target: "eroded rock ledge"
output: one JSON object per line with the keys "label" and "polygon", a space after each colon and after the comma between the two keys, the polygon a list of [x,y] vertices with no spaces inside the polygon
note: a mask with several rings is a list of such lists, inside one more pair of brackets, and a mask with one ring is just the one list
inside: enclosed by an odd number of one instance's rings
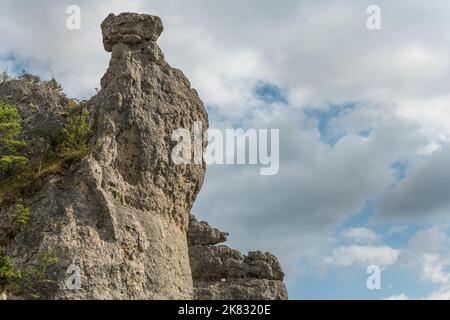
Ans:
{"label": "eroded rock ledge", "polygon": [[250,300],[263,300],[288,299],[286,288],[284,284],[284,274],[276,257],[269,253],[255,252],[249,252],[247,256],[237,250],[218,244],[226,241],[228,234],[212,227],[207,222],[198,222],[195,216],[191,215],[188,233],[189,255],[193,278],[195,298],[201,300],[227,299]]}

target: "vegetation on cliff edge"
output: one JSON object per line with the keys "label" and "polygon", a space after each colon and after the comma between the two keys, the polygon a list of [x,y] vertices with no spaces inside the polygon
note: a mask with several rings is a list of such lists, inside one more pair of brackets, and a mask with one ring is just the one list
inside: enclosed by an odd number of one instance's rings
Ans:
{"label": "vegetation on cliff edge", "polygon": [[11,105],[7,104],[0,100],[0,174],[4,174],[10,171],[17,171],[24,167],[28,162],[27,158],[20,154],[20,152],[26,145],[25,141],[17,139],[22,133],[22,128],[20,122],[20,117],[17,109]]}

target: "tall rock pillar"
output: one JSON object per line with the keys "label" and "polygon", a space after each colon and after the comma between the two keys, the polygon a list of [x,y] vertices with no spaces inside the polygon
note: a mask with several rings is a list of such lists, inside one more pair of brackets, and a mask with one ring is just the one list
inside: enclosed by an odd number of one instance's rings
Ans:
{"label": "tall rock pillar", "polygon": [[190,210],[202,184],[206,165],[191,164],[175,165],[171,160],[171,151],[176,142],[171,141],[172,132],[180,127],[193,131],[195,122],[201,122],[204,131],[208,126],[207,114],[198,95],[182,72],[169,66],[156,42],[163,29],[160,17],[130,13],[123,13],[117,16],[110,14],[102,24],[103,40],[105,50],[112,53],[110,65],[101,82],[102,89],[91,101],[95,111],[96,149],[92,156],[92,162],[98,175],[97,188],[105,199],[105,213],[113,217],[114,235],[119,244],[118,254],[139,272],[139,278],[134,282],[141,298],[190,298],[192,294],[192,279],[189,263],[186,235]]}

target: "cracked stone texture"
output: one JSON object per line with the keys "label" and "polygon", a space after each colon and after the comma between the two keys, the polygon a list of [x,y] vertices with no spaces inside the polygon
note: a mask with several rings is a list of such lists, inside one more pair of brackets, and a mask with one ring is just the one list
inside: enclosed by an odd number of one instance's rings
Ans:
{"label": "cracked stone texture", "polygon": [[229,299],[236,300],[265,300],[288,299],[287,291],[284,282],[284,274],[276,257],[269,253],[263,253],[258,251],[250,252],[246,256],[237,250],[224,245],[215,245],[225,241],[228,234],[215,229],[205,222],[198,222],[196,218],[191,215],[188,235],[189,253],[194,285],[195,298],[201,300]]}
{"label": "cracked stone texture", "polygon": [[[42,137],[46,140],[47,144],[57,146],[61,139],[60,133],[64,126],[65,119],[74,111],[69,108],[69,100],[64,94],[54,90],[48,90],[34,82],[27,79],[11,79],[10,81],[0,82],[0,99],[4,102],[15,106],[19,112],[21,119],[22,135],[19,139],[27,141],[27,148],[25,148],[24,153],[30,160],[31,163],[35,162],[37,157],[37,150],[31,147]],[[7,242],[17,231],[17,224],[13,220],[14,207],[3,205],[0,208],[0,247],[5,246]],[[35,134],[40,130],[43,134]],[[4,201],[0,196],[0,203]]]}
{"label": "cracked stone texture", "polygon": [[228,233],[219,230],[210,226],[207,222],[202,222],[204,221],[199,222],[194,215],[190,215],[188,234],[188,240],[189,246],[196,245],[212,245],[220,243],[227,241]]}
{"label": "cracked stone texture", "polygon": [[103,34],[103,43],[106,51],[111,52],[114,45],[119,43],[123,43],[130,46],[139,45],[145,42],[155,42],[158,38],[163,30],[163,25],[161,20],[158,16],[136,14],[134,13],[123,13],[118,16],[111,14],[104,20],[101,27]]}
{"label": "cracked stone texture", "polygon": [[[118,16],[110,15],[102,25],[105,49],[112,52],[109,68],[102,79],[100,92],[88,102],[93,118],[95,136],[92,141],[95,146],[91,154],[62,173],[49,176],[37,194],[23,200],[30,207],[31,221],[25,229],[7,243],[7,253],[18,267],[37,260],[39,253],[51,248],[60,259],[54,273],[54,280],[41,290],[42,299],[182,299],[194,297],[186,234],[190,210],[203,182],[206,165],[173,165],[169,154],[176,143],[170,140],[174,129],[181,128],[192,129],[194,122],[200,121],[205,131],[208,126],[207,114],[198,95],[182,72],[169,66],[155,41],[163,29],[159,18],[148,15],[125,13]],[[36,87],[24,85],[18,89],[11,88],[12,95],[5,100],[15,105],[21,104],[24,95],[15,92],[30,92],[31,97],[39,97],[35,103],[45,112],[62,109],[65,103],[51,97],[40,97]],[[73,264],[80,266],[82,275],[81,290],[65,290],[66,268]],[[2,207],[0,213],[3,217],[11,208]],[[48,103],[53,108],[45,108]]]}
{"label": "cracked stone texture", "polygon": [[[227,240],[228,235],[188,215],[203,182],[205,165],[174,165],[170,159],[171,150],[176,143],[170,140],[173,129],[181,128],[192,129],[194,122],[201,122],[203,132],[208,128],[208,118],[202,102],[182,72],[169,66],[155,41],[162,32],[162,21],[155,16],[129,13],[117,15],[110,14],[102,24],[104,47],[111,55],[110,66],[101,81],[101,89],[97,95],[86,102],[95,134],[92,139],[93,151],[82,160],[47,176],[33,193],[22,195],[20,201],[30,209],[31,220],[23,228],[13,224],[12,215],[16,205],[0,201],[0,246],[6,247],[6,252],[16,267],[24,268],[38,261],[41,254],[51,249],[59,259],[57,265],[51,268],[51,279],[38,287],[41,299],[283,299],[288,297],[283,281],[283,273],[276,258],[269,253],[253,252],[246,255],[225,246],[215,246]],[[22,120],[23,138],[32,143],[36,137],[36,129],[46,128],[46,141],[54,146],[59,144],[66,119],[75,111],[63,93],[45,88],[31,79],[0,82],[0,98],[18,108]],[[66,270],[71,264],[81,268],[81,290],[66,290]],[[27,298],[8,293],[0,293],[0,299],[20,299]],[[27,156],[33,161],[36,155],[33,149],[26,147]],[[205,140],[201,148],[207,147]]]}
{"label": "cracked stone texture", "polygon": [[[69,104],[70,100],[62,93],[55,90],[49,90],[38,84],[32,81],[14,79],[7,82],[0,82],[0,97],[3,102],[14,105],[18,110],[21,117],[21,125],[23,130],[22,139],[27,141],[28,146],[33,145],[40,136],[45,136],[49,143],[55,145],[60,142],[61,135],[59,134],[64,125],[64,121],[74,110],[70,108]],[[26,148],[27,157],[32,158],[37,152],[31,148]],[[36,133],[41,130],[41,134]]]}

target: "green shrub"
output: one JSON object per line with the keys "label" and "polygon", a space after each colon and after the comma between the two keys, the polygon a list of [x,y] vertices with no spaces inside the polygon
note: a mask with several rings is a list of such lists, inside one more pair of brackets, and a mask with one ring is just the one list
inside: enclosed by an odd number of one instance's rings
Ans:
{"label": "green shrub", "polygon": [[0,206],[5,205],[14,205],[17,203],[17,199],[22,199],[24,195],[28,196],[32,195],[37,191],[41,189],[46,177],[51,174],[57,174],[62,172],[62,168],[64,164],[63,160],[55,156],[51,156],[43,162],[40,173],[38,166],[26,166],[21,170],[8,175],[0,179]]}
{"label": "green shrub", "polygon": [[4,248],[0,248],[0,291],[10,290],[16,287],[17,283],[21,278],[21,270],[16,270],[14,266],[11,262],[10,257],[5,254]]}
{"label": "green shrub", "polygon": [[2,156],[0,159],[0,172],[4,173],[8,171],[12,168],[14,167],[19,168],[23,168],[28,163],[28,159],[27,158],[22,156],[9,155],[7,156]]}
{"label": "green shrub", "polygon": [[41,81],[41,79],[37,76],[29,73],[24,70],[22,70],[22,72],[18,77],[18,79],[25,82],[39,84]]}
{"label": "green shrub", "polygon": [[16,278],[13,288],[17,294],[25,298],[38,299],[42,297],[41,293],[43,288],[44,288],[50,284],[55,283],[54,276],[51,271],[50,268],[57,265],[59,259],[52,250],[47,250],[39,255],[38,259],[35,263],[20,271],[20,278]]}
{"label": "green shrub", "polygon": [[14,209],[8,213],[7,218],[7,223],[4,223],[3,228],[3,239],[7,239],[11,240],[13,239],[24,230],[26,226],[29,222],[31,218],[30,215],[30,209],[22,204],[19,203],[15,205]]}
{"label": "green shrub", "polygon": [[22,204],[17,204],[14,213],[14,221],[20,226],[18,227],[22,227],[28,223],[30,219],[30,209]]}
{"label": "green shrub", "polygon": [[0,248],[0,291],[8,291],[25,298],[30,297],[34,299],[38,299],[41,297],[40,290],[42,287],[49,283],[53,283],[52,275],[50,271],[50,267],[57,265],[59,259],[52,250],[46,250],[38,256],[37,261],[24,269],[17,269],[12,263],[10,257],[6,255],[4,248]]}
{"label": "green shrub", "polygon": [[8,72],[9,71],[5,70],[1,73],[0,78],[0,82],[7,82],[11,80],[12,80],[12,78]]}
{"label": "green shrub", "polygon": [[28,160],[27,158],[18,154],[19,150],[25,147],[26,143],[23,141],[18,139],[22,132],[19,114],[16,108],[7,104],[0,100],[0,173],[5,173],[14,168],[21,168],[27,164]]}
{"label": "green shrub", "polygon": [[89,113],[84,101],[79,107],[79,113],[69,117],[64,128],[61,133],[62,138],[60,143],[53,137],[49,128],[38,128],[33,131],[34,139],[27,144],[27,150],[35,155],[31,161],[17,153],[26,143],[17,139],[21,131],[17,109],[5,104],[1,104],[0,123],[0,204],[16,205],[17,201],[27,195],[31,195],[41,188],[46,176],[63,172],[64,168],[83,158],[91,152],[92,146],[88,143],[94,131],[89,122]]}
{"label": "green shrub", "polygon": [[37,263],[23,270],[23,278],[27,278],[28,281],[35,282],[50,280],[49,277],[50,276],[48,271],[50,266],[55,265],[59,262],[59,259],[52,250],[47,250],[39,255]]}
{"label": "green shrub", "polygon": [[59,91],[57,92],[62,92],[63,90],[61,84],[55,79],[53,78],[50,80],[42,82],[43,87],[47,89],[54,90]]}
{"label": "green shrub", "polygon": [[[27,143],[19,139],[22,133],[18,110],[12,106],[0,101],[0,205],[16,205],[19,199],[32,195],[41,188],[46,176],[53,174],[61,174],[69,166],[85,157],[93,149],[89,142],[93,132],[89,120],[89,113],[85,101],[68,100],[68,106],[73,109],[72,113],[79,112],[67,118],[66,124],[58,138],[55,137],[51,128],[38,128],[33,131],[33,139]],[[54,79],[41,84],[60,91],[60,86]],[[20,153],[25,146],[33,157],[30,161]],[[22,74],[23,80],[29,79],[35,81],[27,73]],[[27,217],[19,215],[19,222]]]}
{"label": "green shrub", "polygon": [[69,99],[67,103],[67,107],[73,109],[78,108],[80,104],[77,100],[73,99]]}
{"label": "green shrub", "polygon": [[89,122],[89,113],[87,109],[84,109],[81,114],[75,115],[70,117],[63,131],[63,140],[59,147],[59,151],[62,157],[67,160],[72,159],[81,159],[89,153],[91,149],[89,142],[93,132],[92,128]]}

